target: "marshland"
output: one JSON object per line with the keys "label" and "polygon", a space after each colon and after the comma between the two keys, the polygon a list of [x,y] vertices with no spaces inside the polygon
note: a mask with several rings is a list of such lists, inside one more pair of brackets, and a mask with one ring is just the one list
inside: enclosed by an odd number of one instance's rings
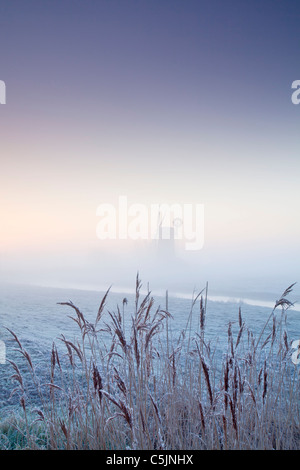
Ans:
{"label": "marshland", "polygon": [[[49,312],[38,313],[26,322],[22,316],[26,307],[26,294],[15,309],[14,322],[2,321],[2,331],[7,348],[6,364],[0,370],[1,398],[0,449],[66,449],[199,450],[298,449],[300,436],[299,393],[299,365],[292,358],[292,342],[297,339],[298,313],[292,309],[293,284],[275,299],[273,308],[213,302],[209,301],[207,284],[201,291],[192,293],[190,300],[175,299],[168,295],[156,298],[149,289],[144,290],[141,281],[137,276],[134,295],[116,295],[108,289],[100,299],[98,293],[73,294],[77,301],[58,299],[52,308],[58,315],[52,318]],[[98,301],[97,309],[87,302],[88,296]]]}

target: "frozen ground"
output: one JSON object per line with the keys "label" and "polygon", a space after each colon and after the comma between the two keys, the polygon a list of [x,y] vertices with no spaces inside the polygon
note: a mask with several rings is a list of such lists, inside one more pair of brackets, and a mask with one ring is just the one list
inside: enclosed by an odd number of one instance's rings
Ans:
{"label": "frozen ground", "polygon": [[[6,358],[17,362],[22,370],[23,360],[15,350],[15,343],[5,327],[10,329],[16,334],[39,368],[41,373],[49,366],[51,349],[53,342],[57,344],[58,348],[62,347],[58,338],[63,334],[67,338],[72,340],[78,333],[78,326],[68,317],[74,313],[71,308],[56,303],[71,300],[85,315],[89,321],[94,322],[104,292],[89,291],[74,289],[63,289],[27,286],[1,285],[0,290],[0,339],[6,343]],[[226,349],[228,323],[233,321],[233,329],[237,328],[238,310],[241,305],[243,319],[246,323],[247,327],[255,333],[259,331],[271,312],[271,303],[268,307],[262,302],[262,306],[239,302],[222,298],[222,301],[215,297],[208,299],[206,319],[206,336],[215,346],[218,353],[222,354]],[[168,302],[169,310],[173,317],[169,324],[173,339],[177,338],[186,325],[191,308],[192,292],[190,296],[180,297],[169,296]],[[10,393],[13,388],[10,377],[13,371],[7,360],[5,364],[0,364],[0,404],[2,411],[16,402],[17,398],[9,399]],[[111,292],[107,300],[106,310],[116,310],[117,305],[122,306],[124,296],[128,301],[125,310],[125,317],[129,322],[134,308],[134,295],[130,293],[121,293]],[[290,340],[300,339],[300,313],[296,310],[289,310],[287,318],[287,327]],[[193,309],[191,332],[196,331],[199,319],[199,301]],[[154,296],[157,305],[165,308],[165,296]],[[110,322],[107,313],[105,318]]]}

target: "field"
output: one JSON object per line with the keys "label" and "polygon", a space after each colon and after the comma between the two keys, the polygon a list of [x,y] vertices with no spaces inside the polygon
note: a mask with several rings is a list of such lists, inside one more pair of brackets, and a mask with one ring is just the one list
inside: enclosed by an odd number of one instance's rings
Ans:
{"label": "field", "polygon": [[48,362],[40,364],[27,349],[13,330],[6,331],[16,346],[13,360],[9,358],[10,380],[7,385],[14,404],[9,413],[2,413],[0,424],[0,449],[67,449],[198,450],[299,449],[300,437],[299,390],[299,366],[292,361],[292,340],[289,336],[287,320],[292,303],[288,298],[294,285],[288,287],[262,322],[259,330],[253,331],[244,319],[242,307],[237,309],[235,317],[228,321],[222,344],[218,344],[209,336],[207,305],[207,287],[192,297],[190,310],[179,333],[175,335],[167,295],[164,307],[157,306],[150,292],[141,296],[141,282],[137,276],[134,302],[128,312],[126,297],[114,310],[106,307],[111,292],[106,292],[92,320],[76,305],[70,301],[60,303],[61,308],[67,309],[68,319],[76,328],[78,334],[69,338],[63,335],[48,351]]}

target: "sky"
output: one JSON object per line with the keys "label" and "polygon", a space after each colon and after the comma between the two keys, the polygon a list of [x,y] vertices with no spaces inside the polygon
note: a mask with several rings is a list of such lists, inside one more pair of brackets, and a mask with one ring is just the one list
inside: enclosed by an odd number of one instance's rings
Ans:
{"label": "sky", "polygon": [[[159,287],[173,289],[208,282],[217,289],[251,288],[258,290],[284,288],[299,280],[300,230],[299,205],[300,162],[300,105],[292,104],[292,82],[299,79],[300,7],[298,0],[226,0],[26,0],[7,0],[0,3],[0,79],[6,83],[6,104],[0,104],[0,207],[1,221],[0,244],[0,280],[54,285],[100,286],[133,284],[137,270],[145,283],[149,280]],[[104,203],[118,208],[119,196],[125,196],[129,204],[140,204],[147,208],[152,204],[202,204],[204,208],[204,245],[199,251],[179,250],[173,259],[158,255],[150,241],[114,240],[99,240],[97,208]]]}

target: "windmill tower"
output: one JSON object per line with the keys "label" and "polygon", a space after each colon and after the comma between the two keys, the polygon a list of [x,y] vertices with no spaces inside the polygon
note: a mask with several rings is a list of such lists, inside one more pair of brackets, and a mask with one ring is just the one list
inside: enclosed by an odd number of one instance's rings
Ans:
{"label": "windmill tower", "polygon": [[159,215],[158,222],[158,232],[157,249],[157,253],[160,259],[164,262],[173,262],[175,257],[175,235],[174,226],[168,225],[163,225],[163,219],[160,213]]}

